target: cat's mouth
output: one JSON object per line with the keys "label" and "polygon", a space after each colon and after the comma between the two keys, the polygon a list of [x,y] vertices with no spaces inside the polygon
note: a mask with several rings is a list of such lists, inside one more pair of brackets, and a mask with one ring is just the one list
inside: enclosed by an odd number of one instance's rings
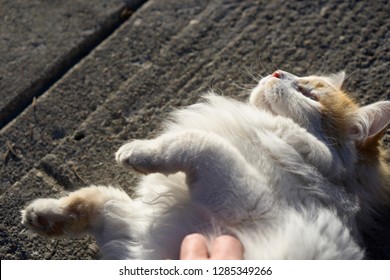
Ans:
{"label": "cat's mouth", "polygon": [[299,85],[296,90],[304,96],[312,100],[317,101],[318,101],[318,97],[309,89]]}

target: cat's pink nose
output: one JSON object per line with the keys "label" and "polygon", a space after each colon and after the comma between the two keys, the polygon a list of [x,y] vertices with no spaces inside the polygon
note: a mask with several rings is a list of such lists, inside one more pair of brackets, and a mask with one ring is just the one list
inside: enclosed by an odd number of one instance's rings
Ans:
{"label": "cat's pink nose", "polygon": [[280,79],[281,77],[282,76],[280,71],[276,71],[272,74],[272,78],[273,77]]}

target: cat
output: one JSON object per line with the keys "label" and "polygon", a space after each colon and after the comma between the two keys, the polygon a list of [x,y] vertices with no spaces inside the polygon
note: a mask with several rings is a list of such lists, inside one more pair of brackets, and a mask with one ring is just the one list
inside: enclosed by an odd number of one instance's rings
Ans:
{"label": "cat", "polygon": [[244,247],[244,259],[361,259],[365,256],[361,233],[373,226],[371,216],[379,206],[389,204],[390,173],[380,141],[390,121],[390,101],[382,101],[361,107],[341,89],[345,76],[345,72],[324,76],[299,77],[284,71],[279,70],[261,80],[251,92],[248,102],[241,102],[209,92],[202,102],[173,112],[162,133],[154,139],[132,141],[120,147],[116,154],[116,161],[126,168],[143,175],[136,189],[136,196],[132,198],[119,188],[96,186],[82,188],[60,199],[36,199],[22,211],[22,224],[31,230],[46,236],[66,236],[77,237],[89,234],[95,238],[104,259],[178,259],[181,242],[186,235],[196,232],[204,234],[210,242],[220,234],[230,234],[239,239]]}

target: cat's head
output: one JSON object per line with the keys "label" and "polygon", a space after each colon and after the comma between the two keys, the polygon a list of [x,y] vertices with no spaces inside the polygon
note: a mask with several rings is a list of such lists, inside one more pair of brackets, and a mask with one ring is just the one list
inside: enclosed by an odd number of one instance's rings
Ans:
{"label": "cat's head", "polygon": [[347,94],[341,90],[345,76],[345,72],[324,76],[318,76],[298,77],[287,72],[279,70],[262,79],[252,91],[250,97],[250,104],[268,111],[273,114],[293,119],[297,123],[319,138],[326,139],[330,145],[341,145],[348,143],[356,146],[358,150],[378,153],[378,141],[383,135],[390,122],[390,101],[383,101],[361,107]]}

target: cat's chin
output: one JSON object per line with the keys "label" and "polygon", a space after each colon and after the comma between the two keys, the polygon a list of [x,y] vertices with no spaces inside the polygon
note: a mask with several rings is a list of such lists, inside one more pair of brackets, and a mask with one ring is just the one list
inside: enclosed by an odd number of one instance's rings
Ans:
{"label": "cat's chin", "polygon": [[279,114],[276,113],[273,109],[271,105],[268,100],[265,99],[264,94],[265,96],[264,91],[260,91],[258,88],[257,91],[254,93],[252,93],[249,103],[255,107],[274,116],[278,116]]}

